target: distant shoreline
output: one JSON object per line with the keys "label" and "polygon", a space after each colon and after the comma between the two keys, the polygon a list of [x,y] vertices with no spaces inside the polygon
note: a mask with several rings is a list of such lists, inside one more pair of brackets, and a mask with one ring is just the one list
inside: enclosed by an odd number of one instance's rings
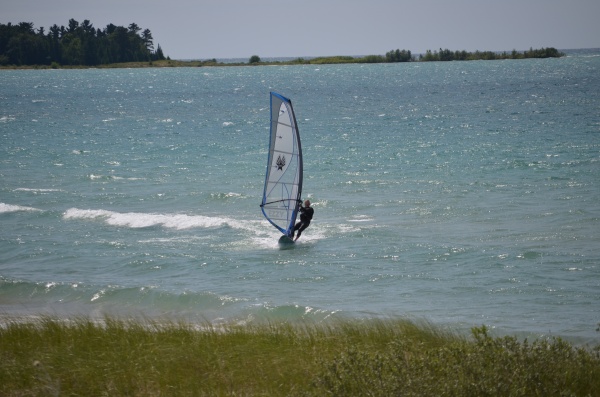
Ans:
{"label": "distant shoreline", "polygon": [[214,59],[204,60],[176,60],[168,59],[150,61],[117,63],[93,65],[60,65],[56,63],[49,65],[0,65],[0,70],[59,69],[102,69],[125,68],[153,68],[176,67],[260,66],[293,65],[356,64],[395,63],[422,62],[438,62],[484,60],[511,60],[539,58],[559,58],[567,55],[552,47],[520,52],[514,50],[510,53],[506,52],[478,51],[473,52],[444,50],[434,51],[429,50],[424,54],[413,56],[410,51],[398,50],[388,52],[385,56],[377,55],[372,55],[355,57],[351,56],[339,56],[317,57],[308,59],[300,57],[285,61],[264,61],[255,55],[250,58],[248,62],[225,62]]}

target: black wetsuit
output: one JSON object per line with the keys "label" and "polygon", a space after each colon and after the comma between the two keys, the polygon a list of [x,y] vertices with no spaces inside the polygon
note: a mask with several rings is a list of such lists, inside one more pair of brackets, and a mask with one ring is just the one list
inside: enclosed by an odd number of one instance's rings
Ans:
{"label": "black wetsuit", "polygon": [[300,221],[295,225],[294,230],[294,234],[297,230],[298,233],[296,239],[300,237],[301,233],[309,226],[312,219],[315,210],[311,207],[300,207]]}

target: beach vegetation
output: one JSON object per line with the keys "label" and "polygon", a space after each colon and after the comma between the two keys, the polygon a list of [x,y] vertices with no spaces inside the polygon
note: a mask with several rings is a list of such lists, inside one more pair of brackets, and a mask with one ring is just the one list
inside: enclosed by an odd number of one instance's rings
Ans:
{"label": "beach vegetation", "polygon": [[349,56],[329,56],[327,57],[319,57],[313,58],[308,61],[309,64],[336,64],[351,63],[355,63],[356,61],[355,57]]}
{"label": "beach vegetation", "polygon": [[341,320],[315,324],[268,323],[239,325],[218,325],[140,320],[121,320],[108,318],[98,321],[82,318],[71,320],[43,318],[33,321],[5,321],[0,328],[0,396],[46,395],[177,396],[181,395],[360,396],[440,396],[592,396],[600,389],[600,356],[598,348],[576,347],[560,339],[519,340],[513,337],[493,337],[487,327],[473,328],[471,336],[458,334],[429,324],[399,319],[373,320]]}

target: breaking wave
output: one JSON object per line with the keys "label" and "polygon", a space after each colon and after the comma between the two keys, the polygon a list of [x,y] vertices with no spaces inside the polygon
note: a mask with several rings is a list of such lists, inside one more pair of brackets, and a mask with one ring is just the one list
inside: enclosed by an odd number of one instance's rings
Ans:
{"label": "breaking wave", "polygon": [[31,211],[38,212],[36,211],[41,211],[40,209],[24,206],[14,205],[2,203],[0,203],[0,214],[5,213],[18,212],[24,211],[26,212]]}
{"label": "breaking wave", "polygon": [[196,228],[206,228],[235,227],[238,222],[233,219],[222,217],[211,217],[199,215],[173,214],[138,213],[132,212],[126,213],[122,213],[106,210],[99,210],[71,208],[64,213],[63,218],[67,220],[99,220],[104,222],[109,225],[114,226],[134,228],[145,228],[158,226],[173,229],[180,230]]}

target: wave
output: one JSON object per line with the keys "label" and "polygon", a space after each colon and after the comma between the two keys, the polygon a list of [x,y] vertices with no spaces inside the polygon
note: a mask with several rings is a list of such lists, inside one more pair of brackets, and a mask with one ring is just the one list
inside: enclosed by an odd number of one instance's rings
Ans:
{"label": "wave", "polygon": [[5,213],[19,212],[23,211],[28,212],[34,212],[43,211],[41,210],[36,208],[24,206],[14,205],[2,203],[0,203],[0,214]]}
{"label": "wave", "polygon": [[173,229],[180,230],[198,228],[238,227],[239,221],[230,218],[222,217],[211,217],[199,215],[171,214],[141,213],[130,212],[128,213],[122,213],[105,210],[99,210],[70,208],[64,213],[63,218],[67,220],[72,220],[76,219],[85,220],[100,220],[109,225],[114,226],[134,228],[146,228],[158,226]]}
{"label": "wave", "polygon": [[[156,227],[179,230],[198,229],[214,229],[226,227],[243,232],[244,238],[233,243],[224,241],[223,246],[230,250],[235,249],[245,250],[251,247],[278,248],[278,240],[281,234],[269,225],[266,220],[242,220],[218,216],[211,216],[176,214],[140,213],[135,212],[123,213],[106,210],[97,210],[72,208],[63,213],[63,220],[83,220],[100,221],[111,226],[136,229]],[[322,234],[313,229],[311,234],[303,235],[303,242],[309,242],[323,238]],[[143,242],[153,242],[169,243],[168,239],[146,240]],[[178,237],[175,241],[180,243],[189,237]]]}
{"label": "wave", "polygon": [[211,193],[210,196],[211,199],[220,200],[225,200],[241,198],[246,198],[246,196],[242,195],[243,194],[232,192],[228,192],[230,193]]}
{"label": "wave", "polygon": [[91,285],[78,282],[32,282],[20,280],[11,280],[0,276],[0,297],[2,301],[3,316],[8,319],[14,315],[21,317],[32,315],[58,315],[68,317],[83,315],[95,318],[107,316],[134,315],[139,314],[146,318],[158,317],[193,318],[214,323],[243,323],[267,321],[285,321],[324,320],[338,312],[296,304],[285,304],[276,305],[247,298],[207,291],[192,291],[188,290],[180,292],[168,291],[155,286],[147,286]]}
{"label": "wave", "polygon": [[[242,238],[238,237],[234,243],[228,241],[223,243],[229,250],[234,249],[246,250],[258,247],[271,249],[279,247],[277,242],[281,233],[269,225],[267,221],[261,218],[249,219],[240,219],[224,216],[213,216],[159,213],[129,212],[122,212],[100,209],[90,209],[70,208],[62,213],[62,219],[70,221],[76,220],[101,222],[110,226],[134,229],[161,228],[177,230],[230,228],[242,234]],[[328,237],[370,229],[372,225],[373,218],[367,216],[359,215],[341,224],[335,223],[319,222],[310,228],[310,233],[304,233],[299,245],[310,244]],[[38,208],[0,203],[0,213],[27,212],[49,212]],[[144,240],[143,242],[166,243],[171,242],[169,238],[162,237],[157,239]],[[184,237],[178,236],[174,241],[178,243],[189,240],[190,236]],[[240,196],[233,193],[222,195],[227,198]],[[204,239],[196,236],[197,239]]]}
{"label": "wave", "polygon": [[60,192],[64,192],[64,190],[60,189],[45,189],[39,188],[41,189],[29,188],[17,188],[13,190],[16,192],[30,192],[35,194],[42,193]]}
{"label": "wave", "polygon": [[[145,213],[134,212],[122,213],[114,211],[72,208],[63,213],[63,220],[80,220],[99,221],[111,226],[137,229],[159,227],[176,230],[229,228],[234,229],[241,233],[243,237],[237,239],[232,243],[231,241],[223,242],[223,248],[229,250],[245,250],[257,248],[279,249],[278,240],[281,236],[281,233],[269,225],[267,221],[258,219],[248,220],[217,216]],[[307,246],[328,236],[358,231],[364,229],[360,227],[347,225],[330,225],[323,223],[311,227],[310,233],[304,233],[300,242],[300,246]],[[170,243],[169,238],[162,238],[143,241],[147,243],[152,242],[166,244]],[[189,239],[189,237],[178,237],[173,241],[180,243]]]}
{"label": "wave", "polygon": [[133,181],[142,180],[146,180],[146,178],[134,177],[122,177],[111,175],[101,175],[91,174],[88,176],[90,180],[94,181],[101,180],[99,181],[106,180],[112,180],[117,181],[122,180]]}

